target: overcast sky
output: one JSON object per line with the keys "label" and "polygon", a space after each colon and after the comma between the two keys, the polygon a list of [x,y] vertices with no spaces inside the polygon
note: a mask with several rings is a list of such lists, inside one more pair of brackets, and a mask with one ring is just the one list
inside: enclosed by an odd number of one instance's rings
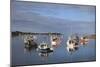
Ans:
{"label": "overcast sky", "polygon": [[72,31],[70,32],[87,32],[91,33],[90,32],[94,33],[95,31],[95,6],[85,6],[77,5],[73,5],[55,4],[47,3],[31,2],[17,2],[19,1],[15,2],[13,0],[13,3],[11,3],[11,18],[12,24],[11,22],[12,30],[14,31],[18,30],[21,31],[25,31],[42,32],[64,32],[64,33]]}
{"label": "overcast sky", "polygon": [[27,12],[28,9],[28,12],[34,13],[32,12],[36,13],[40,14],[40,15],[52,17],[64,19],[74,21],[82,21],[91,22],[95,21],[95,6],[85,6],[73,5],[69,5],[55,4],[41,3],[30,3],[22,2],[24,3],[20,2],[21,3],[17,3],[15,4],[16,10],[23,12]]}

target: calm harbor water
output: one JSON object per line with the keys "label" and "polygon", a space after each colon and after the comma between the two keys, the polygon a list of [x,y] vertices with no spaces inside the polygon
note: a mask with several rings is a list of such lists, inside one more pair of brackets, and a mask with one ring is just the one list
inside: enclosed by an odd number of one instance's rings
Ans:
{"label": "calm harbor water", "polygon": [[[67,38],[65,37],[63,38],[61,44],[56,47],[54,47],[54,51],[50,53],[45,53],[45,56],[39,52],[38,53],[37,49],[33,48],[29,50],[25,48],[25,45],[21,36],[16,36],[18,37],[13,37],[12,40],[12,46],[11,44],[12,48],[12,65],[27,65],[34,64],[32,65],[37,64],[41,64],[56,63],[71,62],[86,61],[95,61],[96,58],[95,53],[95,40],[93,39],[89,40],[88,44],[84,46],[80,45],[79,49],[76,51],[72,53],[69,53],[66,48],[67,47],[66,42]],[[43,41],[48,42],[46,43],[50,43],[49,40],[49,36],[46,35],[42,36],[42,35],[37,38],[39,38],[37,42],[38,42],[38,44],[42,42]]]}

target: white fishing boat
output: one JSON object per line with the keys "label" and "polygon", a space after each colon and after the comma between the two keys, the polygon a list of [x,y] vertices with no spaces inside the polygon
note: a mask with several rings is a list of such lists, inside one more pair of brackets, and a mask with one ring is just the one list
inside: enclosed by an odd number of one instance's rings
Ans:
{"label": "white fishing boat", "polygon": [[43,42],[44,43],[41,43],[38,47],[38,51],[43,53],[48,52],[53,52],[53,48],[48,44]]}
{"label": "white fishing boat", "polygon": [[59,45],[61,41],[60,38],[61,37],[55,36],[51,36],[50,39],[51,45],[54,46]]}
{"label": "white fishing boat", "polygon": [[77,36],[71,37],[73,36],[69,37],[66,44],[67,44],[67,48],[68,52],[72,52],[77,50],[79,47],[79,37]]}

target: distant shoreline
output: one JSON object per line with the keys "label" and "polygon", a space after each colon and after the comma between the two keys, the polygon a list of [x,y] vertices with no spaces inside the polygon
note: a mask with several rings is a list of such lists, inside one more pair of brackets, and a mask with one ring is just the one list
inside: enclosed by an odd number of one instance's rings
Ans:
{"label": "distant shoreline", "polygon": [[[34,32],[35,33],[31,32],[24,32],[18,31],[15,31],[11,32],[12,37],[13,36],[26,35],[64,35],[60,33],[50,32],[46,32],[42,33]],[[88,37],[90,39],[96,39],[96,34],[89,34],[91,35],[86,35],[86,37]]]}
{"label": "distant shoreline", "polygon": [[61,33],[49,32],[45,33],[41,33],[33,32],[35,33],[31,32],[24,32],[18,31],[15,31],[11,32],[11,35],[14,36],[15,35],[16,36],[21,34],[22,35],[26,34],[27,36],[27,34],[34,35],[63,35]]}

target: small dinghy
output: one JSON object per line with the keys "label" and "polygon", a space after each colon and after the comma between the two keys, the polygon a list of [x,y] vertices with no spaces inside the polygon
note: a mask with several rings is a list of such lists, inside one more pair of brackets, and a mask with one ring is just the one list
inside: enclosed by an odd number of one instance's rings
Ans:
{"label": "small dinghy", "polygon": [[38,47],[38,51],[42,53],[44,53],[53,52],[53,48],[51,48],[48,44],[43,42],[44,43],[41,43]]}
{"label": "small dinghy", "polygon": [[90,39],[86,36],[84,36],[80,38],[80,44],[83,45],[87,45],[89,40]]}

